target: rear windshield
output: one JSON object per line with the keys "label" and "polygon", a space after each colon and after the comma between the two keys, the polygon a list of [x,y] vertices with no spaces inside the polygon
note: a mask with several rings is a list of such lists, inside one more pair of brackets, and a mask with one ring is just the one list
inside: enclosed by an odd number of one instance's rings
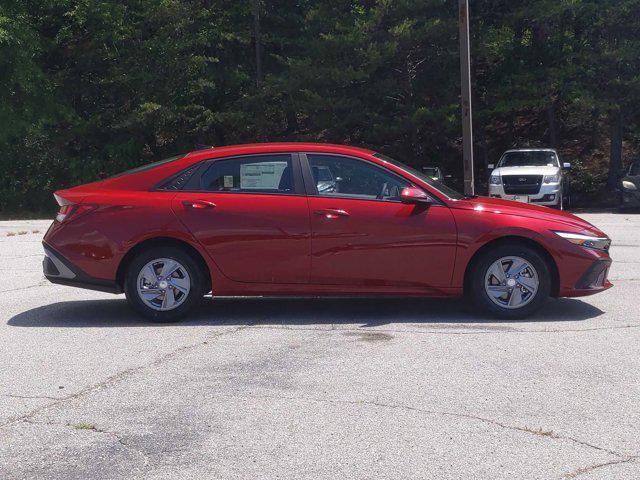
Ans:
{"label": "rear windshield", "polygon": [[185,157],[185,154],[179,155],[164,159],[154,162],[146,164],[140,166],[114,175],[108,178],[110,179],[115,178],[122,176],[141,172],[145,171],[150,170],[161,165],[169,163],[180,159]]}

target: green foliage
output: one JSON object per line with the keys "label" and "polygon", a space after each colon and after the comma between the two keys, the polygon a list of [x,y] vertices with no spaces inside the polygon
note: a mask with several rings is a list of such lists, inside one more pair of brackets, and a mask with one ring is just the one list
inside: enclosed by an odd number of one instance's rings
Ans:
{"label": "green foliage", "polygon": [[[0,6],[0,205],[0,212],[52,210],[52,190],[104,177],[145,162],[193,149],[198,144],[224,144],[260,141],[306,140],[358,144],[378,149],[415,165],[440,164],[450,173],[461,174],[457,2],[441,0],[253,0],[245,2],[226,0],[101,0],[4,0]],[[555,144],[566,158],[579,165],[575,175],[576,187],[596,194],[606,182],[612,121],[620,118],[625,153],[637,150],[640,94],[640,0],[535,0],[528,2],[485,0],[471,3],[471,17],[476,153],[482,178],[484,164],[494,160],[504,149],[518,146]],[[258,5],[263,78],[257,78],[253,7]]]}

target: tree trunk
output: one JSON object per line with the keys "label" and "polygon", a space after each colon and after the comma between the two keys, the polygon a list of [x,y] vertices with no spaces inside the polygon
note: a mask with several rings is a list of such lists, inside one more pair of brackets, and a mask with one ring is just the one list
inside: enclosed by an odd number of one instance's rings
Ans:
{"label": "tree trunk", "polygon": [[618,181],[619,173],[622,167],[622,146],[623,124],[622,112],[618,110],[610,113],[610,137],[611,141],[610,146],[610,160],[607,184],[608,189],[614,189],[616,186]]}
{"label": "tree trunk", "polygon": [[262,57],[262,41],[261,37],[260,14],[260,0],[253,0],[253,22],[256,65],[256,86],[260,87],[263,80]]}
{"label": "tree trunk", "polygon": [[295,107],[293,100],[289,95],[288,101],[286,103],[285,113],[286,119],[286,127],[285,134],[286,140],[294,140],[293,136],[299,132],[299,127]]}
{"label": "tree trunk", "polygon": [[598,141],[600,114],[599,110],[597,108],[593,108],[591,112],[590,138],[590,140],[588,151],[591,152],[597,145]]}
{"label": "tree trunk", "polygon": [[548,140],[551,147],[556,148],[558,145],[558,135],[556,118],[555,105],[555,101],[550,98],[547,108],[548,132],[549,130]]}

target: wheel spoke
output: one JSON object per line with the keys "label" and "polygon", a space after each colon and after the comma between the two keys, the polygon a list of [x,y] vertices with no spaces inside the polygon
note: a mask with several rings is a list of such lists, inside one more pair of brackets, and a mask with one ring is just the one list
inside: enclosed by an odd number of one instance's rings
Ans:
{"label": "wheel spoke", "polygon": [[537,281],[533,278],[520,276],[517,280],[518,283],[523,286],[532,293],[536,293],[538,286]]}
{"label": "wheel spoke", "polygon": [[179,268],[180,268],[180,265],[176,262],[170,259],[167,259],[164,264],[160,273],[161,278],[166,278],[168,277]]}
{"label": "wheel spoke", "polygon": [[520,305],[522,302],[522,293],[519,288],[514,288],[512,291],[508,301],[508,305],[514,307]]}
{"label": "wheel spoke", "polygon": [[173,290],[169,287],[165,292],[162,304],[162,308],[165,309],[169,309],[173,307],[175,303],[175,298]]}
{"label": "wheel spoke", "polygon": [[489,274],[494,276],[497,280],[498,282],[503,283],[506,281],[506,278],[504,270],[501,261],[497,261],[491,266],[489,270]]}
{"label": "wheel spoke", "polygon": [[142,289],[141,288],[140,293],[144,298],[148,300],[152,300],[159,296],[162,292],[160,289]]}
{"label": "wheel spoke", "polygon": [[143,269],[142,273],[142,277],[147,283],[154,284],[156,281],[156,273],[151,264],[149,264]]}
{"label": "wheel spoke", "polygon": [[513,260],[513,261],[507,272],[510,276],[514,276],[519,274],[523,271],[529,266],[528,263],[521,259],[517,258]]}
{"label": "wheel spoke", "polygon": [[502,296],[506,293],[508,292],[508,288],[505,286],[500,285],[496,286],[487,286],[487,290],[493,297],[497,298]]}
{"label": "wheel spoke", "polygon": [[185,294],[187,294],[189,291],[190,284],[189,279],[185,278],[171,278],[171,285],[172,285],[181,292]]}

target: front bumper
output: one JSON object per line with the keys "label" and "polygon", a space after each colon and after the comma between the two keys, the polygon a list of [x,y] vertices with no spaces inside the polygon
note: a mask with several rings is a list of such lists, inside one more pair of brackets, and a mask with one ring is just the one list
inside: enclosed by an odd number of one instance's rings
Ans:
{"label": "front bumper", "polygon": [[505,194],[503,185],[489,185],[489,197],[500,198],[508,200],[517,200],[517,197],[525,197],[526,203],[531,203],[540,205],[551,206],[559,205],[561,199],[562,191],[560,184],[545,184],[543,183],[540,188],[538,194],[522,195]]}
{"label": "front bumper", "polygon": [[613,285],[608,279],[609,270],[612,262],[610,258],[600,258],[590,263],[579,278],[573,287],[563,289],[559,292],[561,297],[578,297],[592,295],[611,288]]}
{"label": "front bumper", "polygon": [[45,254],[43,261],[43,269],[44,275],[50,282],[58,284],[112,293],[121,293],[120,287],[114,282],[102,279],[93,278],[71,263],[58,252],[49,245],[43,242]]}

